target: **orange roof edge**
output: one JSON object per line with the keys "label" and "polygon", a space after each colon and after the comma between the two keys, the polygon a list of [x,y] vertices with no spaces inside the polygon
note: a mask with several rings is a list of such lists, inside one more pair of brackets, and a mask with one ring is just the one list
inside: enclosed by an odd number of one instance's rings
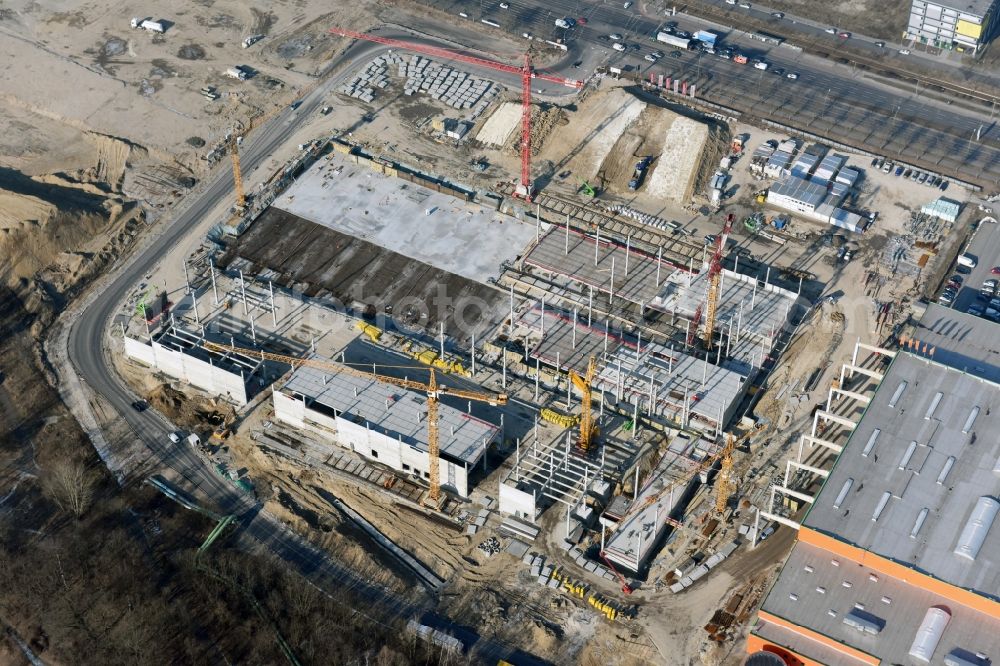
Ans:
{"label": "orange roof edge", "polygon": [[766,611],[760,609],[758,616],[760,620],[777,625],[846,655],[862,663],[872,666],[878,666],[882,661],[873,655],[841,643],[827,636],[806,627],[801,626]]}
{"label": "orange roof edge", "polygon": [[961,588],[907,566],[813,529],[802,526],[797,537],[800,542],[820,548],[835,556],[839,556],[906,583],[931,592],[941,597],[992,617],[1000,617],[1000,603],[975,592]]}

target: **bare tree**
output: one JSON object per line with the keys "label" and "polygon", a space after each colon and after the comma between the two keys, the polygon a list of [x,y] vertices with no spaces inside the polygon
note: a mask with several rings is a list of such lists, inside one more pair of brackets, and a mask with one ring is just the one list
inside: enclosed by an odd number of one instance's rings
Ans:
{"label": "bare tree", "polygon": [[62,510],[70,512],[77,518],[81,518],[91,504],[96,486],[96,479],[81,461],[61,460],[52,464],[43,476],[42,485],[45,492]]}

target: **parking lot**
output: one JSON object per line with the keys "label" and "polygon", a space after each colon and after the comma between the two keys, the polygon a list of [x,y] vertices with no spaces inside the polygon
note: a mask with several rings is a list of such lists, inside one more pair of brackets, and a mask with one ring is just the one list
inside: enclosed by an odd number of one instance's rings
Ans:
{"label": "parking lot", "polygon": [[[978,306],[972,313],[982,316],[990,312],[993,321],[1000,321],[1000,307],[990,306],[990,298],[982,293],[983,284],[988,280],[996,280],[1000,285],[1000,275],[995,275],[991,272],[994,267],[1000,266],[1000,224],[991,218],[986,218],[979,225],[964,252],[976,261],[976,266],[970,270],[958,266],[951,274],[957,274],[963,279],[960,288],[956,290],[956,297],[949,307],[968,313],[971,307]],[[994,298],[1000,298],[1000,290],[994,289]],[[948,304],[939,300],[943,306]]]}

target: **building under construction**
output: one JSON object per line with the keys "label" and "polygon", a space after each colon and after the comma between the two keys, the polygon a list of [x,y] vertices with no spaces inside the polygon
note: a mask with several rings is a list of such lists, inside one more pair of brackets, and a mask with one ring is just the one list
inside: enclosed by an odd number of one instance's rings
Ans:
{"label": "building under construction", "polygon": [[[426,481],[430,479],[430,457],[428,451],[428,396],[371,379],[310,367],[298,367],[286,383],[273,393],[275,416],[281,422],[318,435],[324,441],[346,448],[398,471]],[[459,409],[441,403],[437,408],[438,430],[440,443],[439,468],[442,487],[463,497],[468,497],[470,473],[485,456],[487,449],[500,438],[500,428]]]}

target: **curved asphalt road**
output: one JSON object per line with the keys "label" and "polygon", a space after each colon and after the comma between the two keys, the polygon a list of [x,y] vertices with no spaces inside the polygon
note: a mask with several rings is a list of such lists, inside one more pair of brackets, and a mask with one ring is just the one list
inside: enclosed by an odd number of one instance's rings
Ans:
{"label": "curved asphalt road", "polygon": [[[130,405],[137,397],[125,387],[114,372],[104,351],[104,339],[114,316],[129,291],[157,266],[163,257],[189,234],[220,201],[230,197],[233,189],[232,173],[221,166],[198,194],[171,219],[165,221],[159,237],[120,269],[112,282],[83,312],[71,326],[68,337],[68,356],[77,374],[96,392],[105,398],[165,467],[171,468],[187,481],[186,491],[207,494],[224,512],[236,515],[242,529],[240,538],[267,549],[319,588],[335,592],[351,588],[383,612],[410,618],[420,613],[420,608],[404,602],[384,589],[370,583],[315,549],[260,509],[261,505],[223,479],[188,445],[170,443],[167,434],[175,429],[166,419],[152,409],[137,413]],[[332,76],[306,96],[297,110],[287,108],[262,126],[241,145],[241,161],[245,173],[249,173],[292,137],[302,123],[322,107],[326,95],[352,73],[352,67]],[[327,75],[340,63],[356,61],[365,62],[386,47],[368,42],[359,42],[352,45],[326,69]],[[465,632],[469,643],[475,643],[481,655],[489,655],[495,661],[514,652],[512,647]],[[398,31],[384,30],[379,34],[430,44],[435,42]],[[517,87],[520,83],[519,77],[489,72],[489,78]],[[422,621],[449,627],[444,619],[425,617]],[[521,652],[522,660],[534,662]],[[576,92],[565,88],[566,95]]]}

